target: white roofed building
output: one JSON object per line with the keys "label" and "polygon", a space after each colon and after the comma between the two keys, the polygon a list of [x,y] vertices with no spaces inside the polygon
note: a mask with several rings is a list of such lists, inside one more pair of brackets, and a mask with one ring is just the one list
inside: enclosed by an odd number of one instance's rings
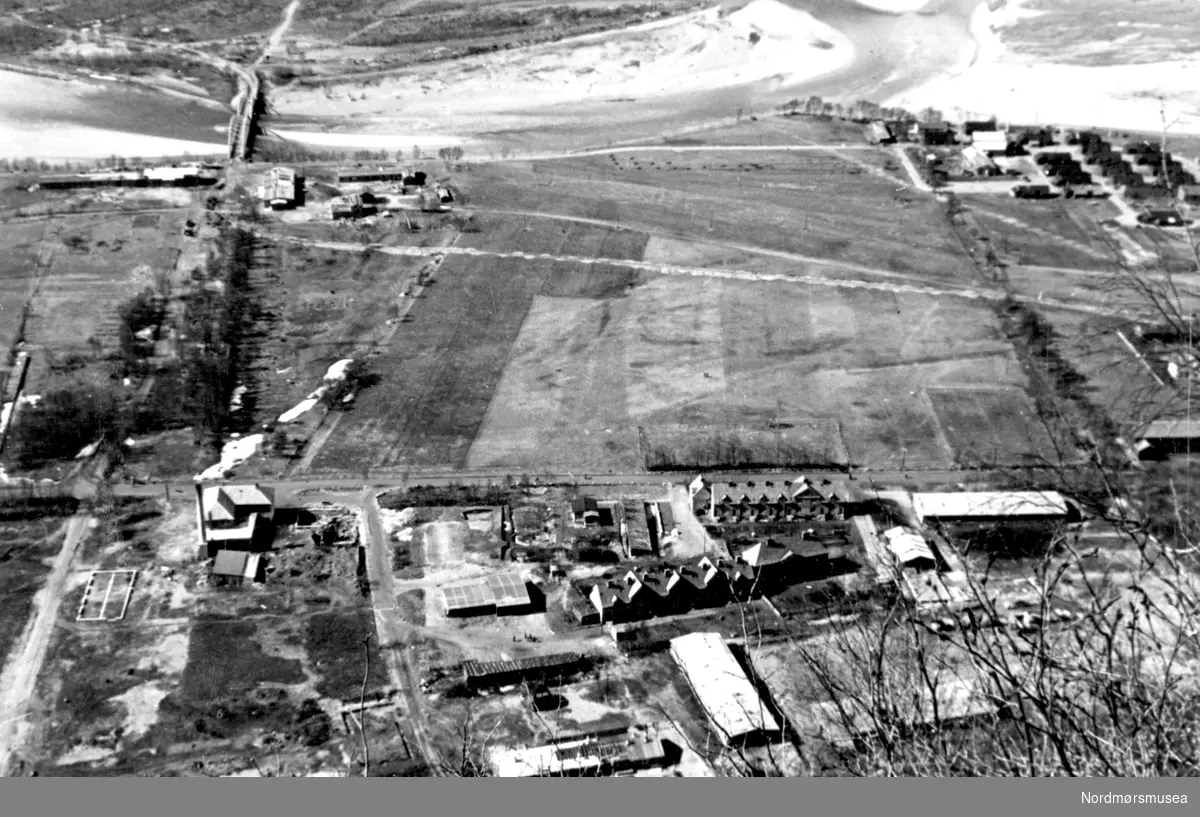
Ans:
{"label": "white roofed building", "polygon": [[913,508],[924,525],[932,521],[945,522],[1057,521],[1065,521],[1072,511],[1065,498],[1056,491],[983,491],[975,492],[913,493]]}
{"label": "white roofed building", "polygon": [[753,684],[719,633],[690,633],[673,639],[669,642],[671,655],[686,677],[696,698],[705,711],[714,730],[725,745],[739,745],[755,742],[779,733],[780,726]]}
{"label": "white roofed building", "polygon": [[220,549],[254,550],[262,548],[270,542],[274,508],[273,490],[255,485],[237,485],[224,485],[196,486],[197,496],[198,526],[201,544],[211,559]]}

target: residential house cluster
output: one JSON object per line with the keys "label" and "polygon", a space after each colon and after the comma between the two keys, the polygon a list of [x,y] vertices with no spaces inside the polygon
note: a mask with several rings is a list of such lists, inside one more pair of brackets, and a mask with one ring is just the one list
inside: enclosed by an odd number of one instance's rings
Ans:
{"label": "residential house cluster", "polygon": [[702,475],[696,477],[689,485],[689,494],[696,517],[703,522],[719,524],[733,524],[745,522],[796,522],[814,520],[840,520],[856,513],[863,502],[862,493],[839,481],[823,480],[817,483],[803,476],[787,479],[770,478],[737,482],[711,481]]}
{"label": "residential house cluster", "polygon": [[576,617],[582,624],[627,622],[683,613],[691,610],[722,606],[734,601],[743,601],[776,592],[800,581],[808,574],[821,575],[822,556],[802,557],[788,548],[766,540],[752,546],[733,559],[705,556],[694,563],[675,567],[667,566],[650,569],[630,569],[623,576],[576,584],[573,605]]}
{"label": "residential house cluster", "polygon": [[255,485],[196,485],[199,539],[202,557],[214,560],[213,575],[221,579],[238,583],[246,580],[261,581],[264,568],[260,552],[269,549],[274,537],[275,498],[272,488]]}

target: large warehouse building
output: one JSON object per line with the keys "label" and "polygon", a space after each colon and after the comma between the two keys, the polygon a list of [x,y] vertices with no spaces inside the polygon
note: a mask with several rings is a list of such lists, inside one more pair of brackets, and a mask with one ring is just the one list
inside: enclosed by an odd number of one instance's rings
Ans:
{"label": "large warehouse building", "polygon": [[526,583],[519,575],[511,573],[491,574],[485,578],[443,585],[442,592],[448,615],[457,617],[496,614],[524,614],[532,609],[532,598]]}
{"label": "large warehouse building", "polygon": [[669,642],[671,655],[684,673],[695,696],[707,714],[714,729],[726,746],[756,743],[780,733],[780,727],[755,687],[719,633],[690,633],[673,639]]}

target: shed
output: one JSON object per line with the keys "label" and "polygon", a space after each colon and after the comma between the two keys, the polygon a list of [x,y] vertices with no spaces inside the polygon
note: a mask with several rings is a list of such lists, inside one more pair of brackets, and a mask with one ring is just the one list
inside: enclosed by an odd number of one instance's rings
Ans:
{"label": "shed", "polygon": [[669,642],[671,655],[680,668],[721,741],[728,746],[757,742],[780,732],[780,726],[759,694],[757,689],[720,635],[714,632],[690,633],[673,639]]}
{"label": "shed", "polygon": [[904,567],[931,568],[936,567],[937,560],[927,541],[918,534],[908,531],[901,527],[893,527],[883,532],[882,536],[888,549],[900,562]]}
{"label": "shed", "polygon": [[221,550],[217,552],[212,570],[212,574],[217,577],[240,584],[244,581],[262,581],[263,566],[260,554],[243,551]]}
{"label": "shed", "polygon": [[536,656],[506,661],[468,661],[463,664],[464,680],[470,687],[505,686],[526,681],[541,680],[549,678],[562,678],[578,672],[582,666],[583,660],[578,653],[559,653],[547,655]]}
{"label": "shed", "polygon": [[1200,451],[1200,421],[1189,418],[1157,419],[1146,425],[1139,438],[1140,456],[1146,459],[1173,454],[1184,454]]}

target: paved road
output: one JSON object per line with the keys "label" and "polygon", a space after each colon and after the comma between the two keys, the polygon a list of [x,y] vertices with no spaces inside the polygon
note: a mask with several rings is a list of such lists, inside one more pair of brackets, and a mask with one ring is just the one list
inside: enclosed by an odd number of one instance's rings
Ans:
{"label": "paved road", "polygon": [[426,703],[421,688],[419,675],[412,663],[412,649],[415,633],[401,618],[395,607],[396,592],[393,583],[391,549],[381,521],[374,491],[367,489],[362,492],[360,503],[369,582],[371,590],[379,644],[394,685],[403,691],[408,703],[407,722],[425,762],[434,776],[445,776],[439,753],[430,740],[426,713]]}
{"label": "paved road", "polygon": [[91,521],[87,515],[80,514],[71,518],[68,523],[62,546],[44,586],[35,597],[34,605],[36,611],[18,642],[10,652],[8,663],[0,677],[0,776],[9,775],[8,766],[13,756],[21,749],[28,727],[24,719],[35,690],[36,682],[47,653],[50,636],[54,628],[71,564]]}

